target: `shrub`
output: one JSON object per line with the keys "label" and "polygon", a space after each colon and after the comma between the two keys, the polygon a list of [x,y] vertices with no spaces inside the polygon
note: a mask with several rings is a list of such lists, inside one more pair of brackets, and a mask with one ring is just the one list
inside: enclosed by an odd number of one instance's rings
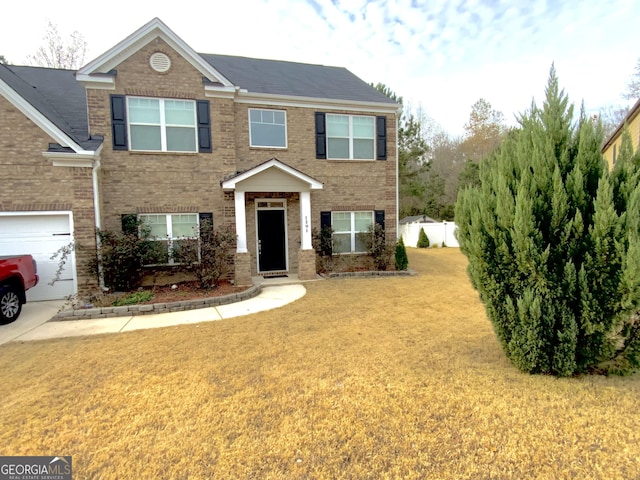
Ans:
{"label": "shrub", "polygon": [[430,246],[430,242],[427,235],[424,230],[424,228],[420,228],[419,236],[417,244],[417,248],[427,248]]}
{"label": "shrub", "polygon": [[581,114],[577,122],[573,122],[573,112],[552,68],[542,109],[534,106],[520,118],[520,127],[508,134],[496,154],[480,164],[481,185],[462,190],[455,205],[460,249],[469,259],[468,269],[473,285],[478,291],[505,353],[518,368],[527,372],[567,376],[585,372],[624,373],[633,371],[640,362],[640,158],[633,155],[630,136],[625,133],[619,159],[612,174],[608,171],[600,153],[603,137],[601,125]]}
{"label": "shrub", "polygon": [[400,237],[395,249],[395,266],[396,270],[406,270],[408,267],[408,259],[404,242],[402,237]]}
{"label": "shrub", "polygon": [[180,268],[195,275],[201,289],[207,290],[217,287],[222,279],[230,273],[233,263],[232,250],[236,241],[235,233],[227,228],[218,229],[214,231],[209,220],[204,220],[200,226],[200,234],[198,239],[190,239],[180,240],[174,248],[174,261],[178,263]]}
{"label": "shrub", "polygon": [[159,256],[159,244],[149,239],[150,229],[138,221],[140,235],[133,233],[123,233],[104,230],[97,230],[100,246],[98,254],[93,263],[93,267],[96,274],[102,274],[106,287],[113,291],[129,291],[139,287],[143,276],[143,266]]}
{"label": "shrub", "polygon": [[382,271],[387,270],[391,263],[391,259],[395,250],[395,244],[386,243],[385,229],[379,224],[375,223],[369,226],[368,231],[363,237],[368,253],[373,259],[374,267],[377,270]]}
{"label": "shrub", "polygon": [[314,227],[312,230],[312,241],[313,247],[317,254],[322,257],[331,257],[333,248],[333,239],[332,241],[333,229],[330,227],[325,226],[320,229]]}

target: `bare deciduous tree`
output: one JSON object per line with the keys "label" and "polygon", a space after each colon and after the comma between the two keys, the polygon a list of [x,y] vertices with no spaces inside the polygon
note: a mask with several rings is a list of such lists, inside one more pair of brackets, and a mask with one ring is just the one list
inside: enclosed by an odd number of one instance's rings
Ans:
{"label": "bare deciduous tree", "polygon": [[80,68],[84,61],[87,47],[87,43],[81,33],[74,31],[70,36],[68,40],[64,40],[61,36],[56,25],[49,21],[47,30],[43,39],[45,43],[37,50],[35,54],[27,56],[27,61],[33,65],[53,68],[72,69],[72,70]]}
{"label": "bare deciduous tree", "polygon": [[640,96],[640,57],[637,61],[635,68],[627,85],[627,89],[622,95],[624,99],[636,101]]}
{"label": "bare deciduous tree", "polygon": [[598,115],[602,123],[605,133],[605,138],[608,138],[614,131],[624,120],[630,109],[617,105],[619,106],[610,106],[601,108]]}

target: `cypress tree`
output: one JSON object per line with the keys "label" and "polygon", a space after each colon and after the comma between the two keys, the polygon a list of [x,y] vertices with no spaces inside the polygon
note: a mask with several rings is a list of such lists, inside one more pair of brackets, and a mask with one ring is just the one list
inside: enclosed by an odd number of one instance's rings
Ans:
{"label": "cypress tree", "polygon": [[427,248],[430,246],[430,242],[426,233],[423,228],[421,228],[419,233],[419,237],[417,243],[417,248]]}
{"label": "cypress tree", "polygon": [[394,251],[395,266],[396,270],[407,270],[408,266],[408,257],[406,252],[406,248],[402,237],[400,237],[396,245],[395,252]]}
{"label": "cypress tree", "polygon": [[575,123],[567,95],[559,89],[556,73],[552,66],[542,109],[533,104],[519,119],[520,127],[509,133],[496,153],[480,164],[480,186],[467,188],[460,192],[456,205],[456,220],[461,251],[468,257],[470,279],[478,292],[505,353],[518,368],[527,372],[566,376],[588,372],[630,372],[638,366],[640,357],[640,162],[632,150],[630,137],[626,134],[618,163],[610,174],[600,153],[603,135],[601,126],[581,112]]}

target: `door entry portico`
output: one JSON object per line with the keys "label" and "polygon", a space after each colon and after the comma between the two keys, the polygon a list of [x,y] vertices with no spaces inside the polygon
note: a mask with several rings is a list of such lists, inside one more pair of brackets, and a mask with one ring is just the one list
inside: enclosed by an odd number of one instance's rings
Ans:
{"label": "door entry portico", "polygon": [[287,245],[286,222],[286,212],[284,200],[273,201],[265,200],[256,200],[257,213],[257,244],[258,272],[287,271]]}

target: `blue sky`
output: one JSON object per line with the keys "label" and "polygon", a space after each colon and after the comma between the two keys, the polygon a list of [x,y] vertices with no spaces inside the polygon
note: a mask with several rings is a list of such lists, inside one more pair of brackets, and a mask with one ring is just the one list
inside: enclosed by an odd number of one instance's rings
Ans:
{"label": "blue sky", "polygon": [[579,104],[584,100],[587,110],[594,111],[609,105],[628,105],[621,95],[640,55],[640,2],[635,0],[515,1],[487,0],[311,0],[155,1],[151,10],[148,3],[117,0],[102,4],[88,4],[83,0],[14,2],[0,32],[0,53],[14,63],[21,63],[41,45],[48,19],[57,24],[64,37],[76,30],[84,35],[89,45],[88,62],[156,16],[197,51],[344,66],[367,82],[383,82],[414,106],[419,105],[451,134],[461,134],[472,104],[484,97],[512,123],[515,114],[528,108],[534,98],[540,104],[550,65],[554,62],[562,85],[574,103]]}

